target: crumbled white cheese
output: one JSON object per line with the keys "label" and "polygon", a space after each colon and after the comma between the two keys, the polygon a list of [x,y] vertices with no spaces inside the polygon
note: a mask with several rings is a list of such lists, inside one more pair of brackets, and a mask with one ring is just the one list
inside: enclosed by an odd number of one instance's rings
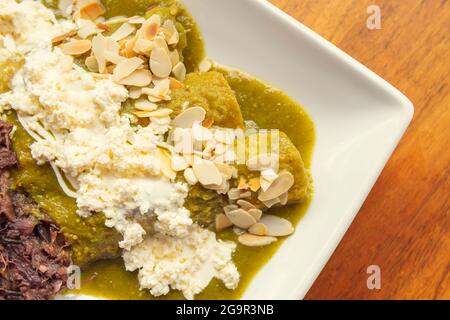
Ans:
{"label": "crumbled white cheese", "polygon": [[158,234],[146,239],[143,243],[137,246],[130,251],[124,253],[123,257],[127,271],[138,271],[141,289],[149,289],[154,296],[166,295],[171,289],[180,290],[187,299],[192,299],[205,288],[214,277],[220,278],[228,289],[236,289],[240,276],[231,259],[232,254],[235,249],[235,243],[216,240],[215,234],[194,224],[190,229],[187,237],[179,238]]}

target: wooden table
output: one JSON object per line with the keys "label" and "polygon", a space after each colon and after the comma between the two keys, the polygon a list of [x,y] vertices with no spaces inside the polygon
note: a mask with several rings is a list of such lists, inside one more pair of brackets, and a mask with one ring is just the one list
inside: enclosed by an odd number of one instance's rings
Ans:
{"label": "wooden table", "polygon": [[[307,295],[305,299],[450,299],[450,66],[450,0],[272,0],[273,3],[357,59],[396,87],[411,99],[415,107],[415,116],[409,129],[341,243]],[[381,8],[382,26],[381,30],[369,30],[365,24],[368,18],[367,7],[374,4]],[[366,283],[368,276],[367,267],[371,265],[378,265],[381,270],[381,290],[368,290]]]}

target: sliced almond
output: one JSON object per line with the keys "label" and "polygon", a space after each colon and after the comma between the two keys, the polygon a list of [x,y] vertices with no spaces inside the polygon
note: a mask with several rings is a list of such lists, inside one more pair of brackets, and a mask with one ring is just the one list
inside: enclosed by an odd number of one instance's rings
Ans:
{"label": "sliced almond", "polygon": [[79,12],[79,17],[82,19],[87,19],[94,20],[101,16],[105,13],[105,9],[104,8],[98,1],[94,0],[92,0],[84,5],[84,6],[80,7]]}
{"label": "sliced almond", "polygon": [[175,127],[182,128],[192,128],[192,126],[196,123],[200,123],[204,120],[206,113],[205,109],[201,107],[192,107],[187,109],[180,114],[172,121],[172,125]]}
{"label": "sliced almond", "polygon": [[227,164],[218,162],[220,163],[215,163],[217,167],[223,176],[228,180],[232,178],[234,172],[234,168]]}
{"label": "sliced almond", "polygon": [[97,26],[95,23],[90,20],[88,20],[80,19],[77,23],[79,27],[78,34],[78,36],[82,38],[83,39],[85,39],[94,34],[101,32],[101,31]]}
{"label": "sliced almond", "polygon": [[106,51],[107,47],[107,39],[101,34],[96,35],[92,40],[92,51],[94,55],[97,60],[99,71],[100,73],[104,73],[106,69],[106,60],[104,56],[104,52]]}
{"label": "sliced almond", "polygon": [[268,230],[267,235],[272,236],[280,237],[283,236],[287,236],[293,233],[294,232],[294,228],[292,224],[292,223],[285,219],[277,216],[264,214],[266,215],[263,215],[259,222],[267,226]]}
{"label": "sliced almond", "polygon": [[186,76],[186,69],[185,65],[181,62],[178,62],[178,64],[174,66],[172,72],[176,78],[176,79],[180,81],[184,81]]}
{"label": "sliced almond", "polygon": [[194,185],[198,183],[198,180],[192,168],[187,168],[184,172],[184,177],[186,180],[190,185]]}
{"label": "sliced almond", "polygon": [[127,23],[123,23],[111,36],[111,38],[117,41],[119,41],[127,37],[132,34],[136,31],[136,27],[134,25]]}
{"label": "sliced almond", "polygon": [[236,205],[228,205],[223,208],[225,214],[227,214],[240,208]]}
{"label": "sliced almond", "polygon": [[154,40],[156,47],[162,48],[167,54],[168,56],[170,53],[170,51],[168,46],[164,38],[165,37],[160,36],[156,36],[154,39]]}
{"label": "sliced almond", "polygon": [[207,59],[204,59],[199,65],[199,72],[204,73],[210,71],[212,67],[212,63]]}
{"label": "sliced almond", "polygon": [[166,51],[162,48],[157,48],[152,51],[150,58],[150,67],[153,73],[157,76],[161,78],[167,78],[170,74],[172,70],[172,64],[169,56]]}
{"label": "sliced almond", "polygon": [[106,60],[115,64],[119,64],[124,61],[128,59],[124,57],[119,55],[119,54],[109,51],[106,50],[104,53],[104,56]]}
{"label": "sliced almond", "polygon": [[146,99],[140,99],[135,102],[135,108],[142,111],[149,111],[147,112],[155,111],[158,107],[157,105],[151,102]]}
{"label": "sliced almond", "polygon": [[253,235],[248,233],[242,234],[244,235],[239,236],[238,241],[242,244],[246,246],[253,247],[257,247],[266,246],[271,244],[277,241],[277,238],[268,236],[261,236]]}
{"label": "sliced almond", "polygon": [[288,192],[287,192],[283,194],[279,197],[280,201],[280,204],[283,206],[287,204],[288,202]]}
{"label": "sliced almond", "polygon": [[240,199],[251,198],[252,195],[250,191],[245,192],[240,194]]}
{"label": "sliced almond", "polygon": [[140,69],[142,70],[137,70],[132,73],[128,76],[118,81],[119,84],[130,86],[143,87],[147,86],[151,83],[152,79],[152,75],[150,71],[145,69]]}
{"label": "sliced almond", "polygon": [[138,87],[133,87],[129,89],[129,97],[132,99],[137,99],[141,97],[142,93],[142,88]]}
{"label": "sliced almond", "polygon": [[243,229],[247,229],[256,223],[256,220],[246,211],[242,209],[237,209],[226,214],[226,215],[234,225],[238,227]]}
{"label": "sliced almond", "polygon": [[92,45],[91,41],[87,40],[72,40],[68,42],[61,45],[61,50],[62,50],[64,54],[76,56],[86,53],[91,50],[92,46]]}
{"label": "sliced almond", "polygon": [[265,179],[261,176],[259,180],[259,183],[262,190],[263,191],[265,192],[266,191],[269,189],[272,183],[272,181],[269,181]]}
{"label": "sliced almond", "polygon": [[256,223],[248,229],[248,232],[254,235],[261,236],[267,236],[268,234],[268,230],[267,226],[261,223]]}
{"label": "sliced almond", "polygon": [[77,33],[77,31],[75,30],[73,30],[66,33],[56,37],[52,39],[52,44],[58,44],[62,42],[68,38],[75,36]]}
{"label": "sliced almond", "polygon": [[224,214],[217,214],[215,218],[215,230],[219,232],[224,230],[232,226],[233,226],[233,224],[228,217]]}
{"label": "sliced almond", "polygon": [[210,128],[211,128],[214,123],[214,119],[212,118],[208,118],[206,119],[202,122],[202,126],[209,129]]}
{"label": "sliced almond", "polygon": [[280,203],[280,198],[276,198],[271,200],[265,201],[262,203],[268,208],[270,208]]}
{"label": "sliced almond", "polygon": [[104,50],[111,52],[116,53],[114,54],[119,54],[120,47],[118,42],[112,38],[111,37],[107,37],[106,40],[106,49]]}
{"label": "sliced almond", "polygon": [[148,22],[150,23],[146,23],[142,26],[141,33],[142,37],[147,40],[153,40],[157,34],[158,33],[159,25],[155,22]]}
{"label": "sliced almond", "polygon": [[170,156],[164,151],[159,149],[157,154],[159,158],[160,162],[160,168],[163,175],[172,180],[176,178],[176,172],[172,169],[171,164],[171,160]]}
{"label": "sliced almond", "polygon": [[98,29],[100,29],[107,32],[111,31],[111,26],[110,28],[107,24],[101,23],[97,23],[96,25]]}
{"label": "sliced almond", "polygon": [[114,80],[118,81],[130,75],[136,70],[143,64],[142,60],[136,57],[134,57],[125,60],[119,63],[114,71]]}
{"label": "sliced almond", "polygon": [[176,79],[171,77],[170,79],[169,77],[170,81],[170,89],[174,90],[184,88],[184,84]]}
{"label": "sliced almond", "polygon": [[99,70],[97,60],[94,56],[90,56],[86,58],[85,63],[85,64],[89,71],[97,73]]}
{"label": "sliced almond", "polygon": [[262,218],[261,217],[263,214],[262,210],[255,208],[248,210],[249,214],[250,214],[254,217],[256,221],[258,221]]}
{"label": "sliced almond", "polygon": [[240,199],[241,192],[240,190],[236,188],[233,188],[229,190],[228,194],[228,198],[231,200],[236,200]]}
{"label": "sliced almond", "polygon": [[258,178],[253,178],[249,180],[249,187],[252,192],[256,192],[261,188],[260,179]]}
{"label": "sliced almond", "polygon": [[144,21],[146,21],[144,17],[139,16],[136,16],[129,18],[128,23],[133,24],[142,24],[146,22]]}
{"label": "sliced almond", "polygon": [[163,25],[164,29],[165,28],[169,31],[170,35],[167,42],[170,45],[176,45],[179,41],[179,33],[173,21],[171,20],[166,20]]}
{"label": "sliced almond", "polygon": [[142,38],[138,38],[133,48],[133,50],[137,53],[141,53],[145,54],[150,52],[155,46],[154,42]]}
{"label": "sliced almond", "polygon": [[185,159],[181,156],[177,155],[173,155],[171,165],[173,170],[176,171],[182,171],[188,168],[189,166]]}
{"label": "sliced almond", "polygon": [[223,181],[222,175],[216,166],[212,161],[206,160],[200,158],[196,158],[192,166],[195,174],[199,181],[203,185],[221,185]]}
{"label": "sliced almond", "polygon": [[135,115],[141,118],[160,118],[169,116],[173,111],[173,110],[165,108],[162,108],[157,110],[148,112],[146,111],[138,111],[134,112]]}
{"label": "sliced almond", "polygon": [[180,61],[180,58],[178,50],[172,50],[174,51],[170,51],[169,56],[171,60],[173,66],[177,65]]}
{"label": "sliced almond", "polygon": [[247,179],[246,181],[245,177],[241,176],[239,179],[238,188],[240,190],[247,190],[248,188]]}
{"label": "sliced almond", "polygon": [[264,202],[275,199],[279,197],[290,189],[294,184],[294,177],[291,173],[287,171],[282,171],[279,175],[277,179],[273,182],[267,190],[261,193],[258,197],[260,201]]}
{"label": "sliced almond", "polygon": [[243,209],[247,211],[249,211],[251,209],[256,209],[256,207],[251,203],[245,200],[241,200],[243,199],[237,201],[237,205],[239,206]]}

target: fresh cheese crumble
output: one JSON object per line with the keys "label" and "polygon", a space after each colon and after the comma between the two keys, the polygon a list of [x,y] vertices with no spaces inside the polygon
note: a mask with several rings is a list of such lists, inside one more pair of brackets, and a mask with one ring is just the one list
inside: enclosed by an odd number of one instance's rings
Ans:
{"label": "fresh cheese crumble", "polygon": [[[30,146],[33,158],[40,164],[50,163],[57,174],[62,171],[69,185],[60,177],[60,181],[67,194],[76,198],[79,216],[85,217],[94,214],[105,214],[107,226],[118,230],[124,236],[118,245],[124,249],[124,258],[127,270],[138,270],[141,287],[156,296],[167,294],[171,288],[181,290],[189,300],[203,290],[214,276],[222,280],[228,288],[235,288],[239,280],[239,274],[232,261],[232,254],[235,248],[233,243],[216,240],[215,233],[201,228],[192,222],[189,211],[183,207],[189,189],[185,183],[174,182],[163,175],[160,146],[164,141],[164,134],[169,130],[170,116],[160,118],[147,127],[133,126],[129,115],[120,114],[121,105],[130,97],[127,88],[114,82],[111,75],[101,75],[88,72],[74,63],[74,59],[52,44],[52,39],[74,27],[72,21],[55,19],[54,13],[38,1],[26,0],[19,3],[13,0],[2,0],[0,4],[1,50],[2,59],[13,57],[24,60],[24,65],[12,80],[11,91],[0,96],[0,108],[5,109],[12,108],[17,112],[20,122],[36,141]],[[138,222],[144,219],[154,221],[152,228],[145,228]]]}

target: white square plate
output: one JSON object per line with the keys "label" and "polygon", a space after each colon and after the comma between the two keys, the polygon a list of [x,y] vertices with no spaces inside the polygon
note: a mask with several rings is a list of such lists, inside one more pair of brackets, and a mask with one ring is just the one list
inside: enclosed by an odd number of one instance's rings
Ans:
{"label": "white square plate", "polygon": [[257,275],[245,293],[243,299],[296,299],[303,298],[338,244],[357,213],[411,120],[413,113],[412,103],[392,86],[336,47],[280,10],[264,0],[184,0],[198,22],[205,38],[208,55],[222,64],[238,68],[281,89],[304,106],[315,122],[317,138],[312,164],[315,189],[314,199],[306,215],[300,222],[294,235],[290,237],[272,259]]}

